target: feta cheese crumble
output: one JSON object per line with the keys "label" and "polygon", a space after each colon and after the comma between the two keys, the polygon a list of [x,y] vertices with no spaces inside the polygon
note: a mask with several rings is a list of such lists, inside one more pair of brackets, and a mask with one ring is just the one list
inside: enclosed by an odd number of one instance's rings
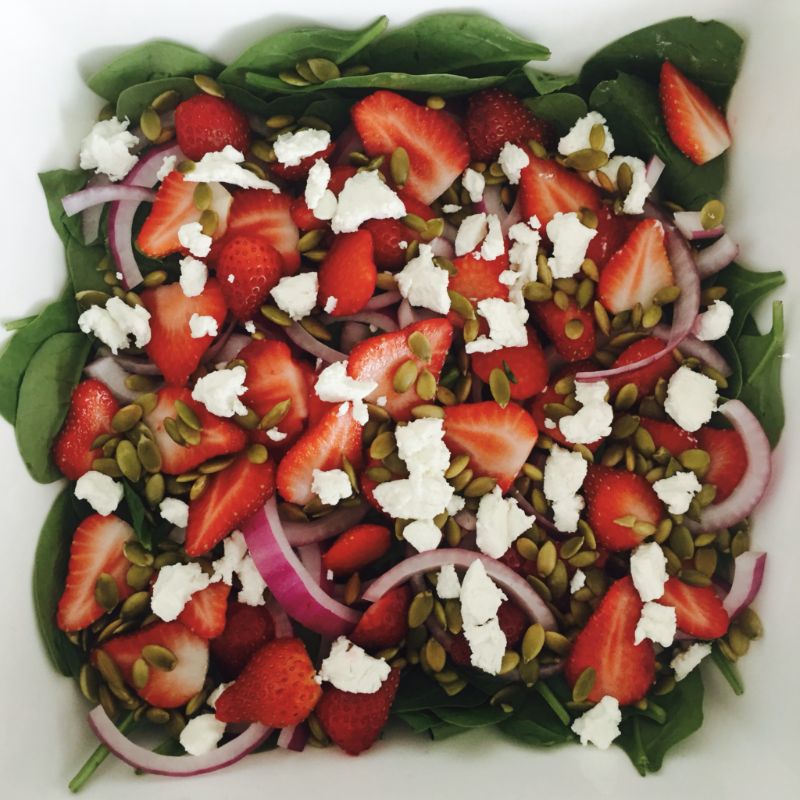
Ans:
{"label": "feta cheese crumble", "polygon": [[289,434],[282,432],[275,428],[271,428],[266,431],[266,435],[268,439],[275,442],[279,442],[285,440]]}
{"label": "feta cheese crumble", "polygon": [[396,428],[395,435],[399,457],[405,462],[410,474],[416,474],[435,475],[443,473],[448,469],[450,460],[450,453],[444,442],[444,428],[442,419],[432,418],[423,418],[408,423],[407,425]]}
{"label": "feta cheese crumble", "polygon": [[411,545],[419,552],[423,552],[436,549],[440,543],[442,538],[442,532],[431,519],[422,519],[410,522],[403,530],[403,538],[407,543]]}
{"label": "feta cheese crumble", "polygon": [[334,312],[336,307],[338,303],[338,298],[334,296],[329,296],[325,303],[323,309],[325,313],[330,314]]}
{"label": "feta cheese crumble", "polygon": [[212,243],[212,238],[202,232],[202,225],[198,222],[193,222],[182,225],[178,230],[178,238],[181,246],[187,249],[191,255],[200,258],[204,258],[209,255]]}
{"label": "feta cheese crumble", "polygon": [[223,369],[212,372],[198,379],[192,392],[191,398],[201,403],[213,414],[227,418],[237,415],[243,416],[247,414],[247,409],[239,399],[248,389],[244,384],[246,377],[245,367],[238,365],[230,369]]}
{"label": "feta cheese crumble", "polygon": [[189,755],[196,756],[208,753],[215,749],[225,732],[226,724],[216,718],[215,714],[208,713],[199,715],[190,719],[180,733],[179,740],[181,745]]}
{"label": "feta cheese crumble", "polygon": [[468,193],[472,202],[476,203],[482,200],[486,185],[484,175],[471,168],[467,168],[463,174],[462,179],[462,186]]}
{"label": "feta cheese crumble", "polygon": [[505,243],[499,218],[494,214],[488,214],[481,212],[467,217],[463,220],[457,232],[454,246],[456,255],[460,256],[475,251],[480,244],[480,251],[476,256],[488,260],[493,260],[505,253]]}
{"label": "feta cheese crumble", "polygon": [[579,271],[584,260],[589,243],[597,235],[597,231],[584,225],[580,220],[576,212],[563,213],[558,211],[547,224],[546,229],[547,235],[553,245],[553,255],[547,260],[554,279],[571,277]]}
{"label": "feta cheese crumble", "polygon": [[675,680],[679,682],[682,680],[700,664],[704,658],[711,654],[712,648],[710,644],[704,643],[694,643],[687,649],[677,654],[672,660],[670,664],[675,673]]}
{"label": "feta cheese crumble", "polygon": [[463,632],[470,648],[470,661],[471,665],[489,674],[496,675],[500,671],[507,644],[507,639],[500,626],[498,617],[495,617],[480,625],[464,624]]}
{"label": "feta cheese crumble", "polygon": [[667,507],[670,514],[683,514],[687,512],[694,496],[700,491],[702,487],[693,471],[679,471],[670,477],[658,480],[653,484],[653,488],[659,498]]}
{"label": "feta cheese crumble", "polygon": [[324,471],[315,468],[312,473],[312,492],[317,495],[322,503],[328,505],[336,505],[339,501],[351,496],[353,491],[348,475],[342,469],[335,469]]}
{"label": "feta cheese crumble", "polygon": [[577,569],[570,582],[570,593],[574,594],[584,587],[586,583],[586,575],[582,569]]}
{"label": "feta cheese crumble", "polygon": [[539,231],[540,225],[538,218],[534,216],[527,222],[516,223],[508,230],[509,238],[513,243],[509,251],[509,257],[511,268],[502,272],[498,278],[501,283],[509,286],[509,299],[519,305],[524,305],[525,301],[523,291],[526,284],[537,279],[538,268],[536,263],[541,236]]}
{"label": "feta cheese crumble", "polygon": [[333,643],[329,656],[322,661],[317,678],[318,682],[327,681],[341,691],[362,694],[375,694],[392,671],[389,665],[384,659],[371,657],[360,647],[352,643],[345,636],[341,636]]}
{"label": "feta cheese crumble", "polygon": [[189,326],[191,338],[202,338],[206,336],[215,337],[218,335],[218,325],[216,319],[212,316],[193,313],[190,318],[189,322]]}
{"label": "feta cheese crumble", "polygon": [[352,232],[357,230],[361,224],[370,219],[398,219],[404,216],[406,211],[403,201],[393,190],[382,181],[377,171],[367,171],[356,174],[348,179],[339,195],[336,209],[331,221],[331,226],[334,233]]}
{"label": "feta cheese crumble", "polygon": [[203,293],[208,277],[208,270],[205,263],[191,256],[179,260],[180,270],[180,276],[179,283],[183,292],[186,297],[196,297]]}
{"label": "feta cheese crumble", "polygon": [[252,557],[248,554],[242,561],[237,569],[237,573],[242,587],[237,596],[237,601],[243,604],[256,607],[265,605],[264,592],[267,587],[265,582]]}
{"label": "feta cheese crumble", "polygon": [[462,206],[457,204],[446,204],[442,206],[442,212],[446,214],[452,214],[456,213],[462,209]]}
{"label": "feta cheese crumble", "polygon": [[291,276],[286,276],[281,278],[276,286],[271,289],[270,294],[280,309],[286,312],[292,319],[296,321],[308,316],[316,305],[318,289],[318,276],[316,272],[306,272]]}
{"label": "feta cheese crumble", "polygon": [[562,156],[567,156],[578,151],[591,148],[590,136],[592,128],[596,125],[602,125],[605,136],[603,145],[601,149],[610,156],[614,149],[614,140],[607,126],[607,121],[603,115],[595,111],[591,111],[576,121],[568,133],[559,140],[558,151]]}
{"label": "feta cheese crumble", "polygon": [[157,181],[162,182],[171,172],[175,170],[177,161],[177,155],[170,155],[164,157],[158,171],[157,170],[156,177]]}
{"label": "feta cheese crumble", "polygon": [[206,153],[190,172],[184,173],[184,181],[189,182],[222,183],[234,185],[242,188],[265,189],[277,194],[281,192],[277,186],[271,182],[258,177],[255,173],[241,166],[245,159],[244,155],[231,145],[227,145],[220,151]]}
{"label": "feta cheese crumble", "polygon": [[593,744],[601,750],[607,750],[620,733],[619,724],[621,723],[622,717],[617,699],[607,694],[593,707],[572,723],[571,730],[579,736],[582,745]]}
{"label": "feta cheese crumble", "polygon": [[[357,380],[347,375],[347,362],[333,362],[319,373],[315,386],[315,392],[320,399],[326,402],[338,402],[344,405],[351,401],[353,408],[353,418],[362,425],[368,421],[368,413],[364,399],[372,393],[377,387],[377,382],[371,379],[363,380]],[[345,406],[343,414],[347,411]]]}
{"label": "feta cheese crumble", "polygon": [[326,149],[330,143],[331,137],[329,131],[309,128],[305,128],[294,132],[287,132],[279,135],[274,144],[274,151],[278,162],[286,166],[298,166],[306,158]]}
{"label": "feta cheese crumble", "polygon": [[186,502],[176,498],[167,497],[159,505],[160,516],[165,520],[180,528],[185,528],[188,523],[189,506]]}
{"label": "feta cheese crumble", "polygon": [[431,520],[445,510],[454,493],[453,488],[443,476],[419,474],[412,474],[408,478],[387,481],[378,485],[373,491],[373,495],[385,513],[395,518]]}
{"label": "feta cheese crumble", "polygon": [[442,567],[438,575],[436,586],[436,592],[440,599],[458,599],[460,595],[461,587],[455,568],[452,564],[447,564]]}
{"label": "feta cheese crumble", "polygon": [[221,581],[228,585],[232,585],[234,573],[237,573],[248,552],[247,544],[241,531],[232,531],[228,537],[223,540],[223,556],[212,563],[214,574],[211,581],[215,583]]}
{"label": "feta cheese crumble", "polygon": [[646,178],[646,165],[641,159],[630,156],[615,156],[597,171],[604,173],[616,185],[619,168],[623,163],[628,165],[631,170],[632,178],[631,187],[624,199],[622,209],[625,214],[641,214],[644,209],[644,204],[652,189]]}
{"label": "feta cheese crumble", "polygon": [[530,158],[524,149],[510,142],[506,142],[500,151],[498,158],[498,162],[504,173],[509,180],[510,184],[514,185],[519,183],[522,171],[530,162]]}
{"label": "feta cheese crumble", "polygon": [[407,262],[404,268],[395,276],[400,293],[413,306],[427,308],[440,314],[447,314],[450,309],[450,298],[448,294],[449,272],[435,265],[432,246],[422,243],[419,247],[419,254]]}
{"label": "feta cheese crumble", "polygon": [[648,602],[662,598],[664,591],[664,586],[668,578],[666,567],[667,561],[659,544],[655,542],[638,545],[630,560],[630,571],[635,588],[643,602]]}
{"label": "feta cheese crumble", "polygon": [[634,635],[634,644],[638,645],[646,638],[664,647],[668,647],[673,643],[677,629],[676,612],[674,607],[654,602],[646,602],[643,607],[640,618],[637,624]]}
{"label": "feta cheese crumble", "polygon": [[670,377],[664,407],[669,416],[683,429],[690,432],[696,431],[703,425],[709,422],[718,402],[717,385],[714,380],[702,374],[693,371],[688,367],[682,366]]}
{"label": "feta cheese crumble", "polygon": [[610,435],[613,418],[613,408],[606,402],[605,398],[608,392],[608,384],[605,380],[593,382],[580,381],[575,383],[575,398],[582,406],[575,414],[562,417],[558,423],[559,429],[566,439],[572,443],[589,444]]}
{"label": "feta cheese crumble", "polygon": [[576,493],[580,490],[588,470],[588,463],[578,452],[573,452],[554,444],[545,462],[543,490],[546,498],[551,502],[556,529],[563,532],[576,532],[580,512],[584,507],[584,499]]}
{"label": "feta cheese crumble", "polygon": [[497,674],[500,669],[507,642],[505,635],[500,627],[497,612],[506,595],[493,582],[486,573],[483,563],[479,560],[475,560],[468,569],[464,577],[460,594],[463,623],[463,631],[470,648],[470,660],[472,665],[490,674]]}
{"label": "feta cheese crumble", "polygon": [[129,337],[133,337],[136,347],[144,347],[150,342],[151,334],[149,321],[151,314],[142,306],[129,306],[121,298],[113,297],[106,302],[105,308],[98,305],[92,306],[81,314],[78,320],[78,325],[81,331],[87,334],[93,334],[110,348],[112,354],[117,354],[119,350],[129,347]]}
{"label": "feta cheese crumble", "polygon": [[696,338],[705,341],[713,341],[722,338],[727,332],[733,316],[733,308],[723,300],[716,300],[709,308],[698,316],[693,332]]}
{"label": "feta cheese crumble", "polygon": [[96,122],[89,133],[82,141],[80,153],[80,168],[87,170],[94,169],[96,173],[106,174],[112,182],[123,179],[137,162],[139,157],[130,153],[130,149],[138,143],[139,139],[128,131],[129,119],[121,121],[114,117],[110,119]]}
{"label": "feta cheese crumble", "polygon": [[532,527],[535,518],[526,514],[513,498],[504,498],[500,487],[496,486],[492,492],[483,496],[480,501],[476,519],[476,544],[481,551],[493,558],[499,559],[519,537],[523,533]]}
{"label": "feta cheese crumble", "polygon": [[194,561],[187,564],[177,564],[165,566],[159,570],[152,590],[151,605],[152,612],[165,621],[175,621],[193,594],[206,588],[211,582],[209,577],[202,570],[200,565]]}
{"label": "feta cheese crumble", "polygon": [[486,319],[489,324],[489,336],[480,336],[473,341],[465,344],[466,353],[481,352],[489,352],[506,347],[520,347],[526,345],[528,341],[527,329],[525,325],[529,317],[529,312],[524,306],[520,306],[513,302],[495,298],[490,298],[478,301],[477,308],[478,314]]}
{"label": "feta cheese crumble", "polygon": [[80,500],[86,500],[100,516],[107,516],[115,510],[122,499],[124,491],[122,484],[114,480],[109,476],[94,470],[89,470],[77,480],[74,490],[75,497]]}
{"label": "feta cheese crumble", "polygon": [[317,159],[309,171],[305,188],[304,193],[306,204],[312,212],[316,210],[326,193],[331,177],[331,169],[328,163],[323,159]]}

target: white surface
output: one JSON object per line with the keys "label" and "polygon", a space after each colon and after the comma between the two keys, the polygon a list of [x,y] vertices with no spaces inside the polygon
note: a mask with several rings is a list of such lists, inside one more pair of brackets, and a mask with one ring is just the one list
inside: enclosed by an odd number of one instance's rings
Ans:
{"label": "white surface", "polygon": [[[706,726],[669,757],[661,774],[641,780],[618,748],[606,752],[574,747],[539,752],[479,732],[435,745],[398,729],[356,761],[333,749],[300,754],[277,752],[251,758],[227,772],[184,781],[138,777],[110,759],[83,792],[85,798],[126,800],[145,796],[200,800],[258,792],[259,796],[338,799],[377,790],[382,798],[408,798],[424,786],[432,795],[463,800],[501,795],[506,800],[534,797],[706,798],[795,797],[799,775],[794,721],[800,716],[797,571],[796,490],[800,467],[786,457],[789,444],[798,442],[800,415],[791,407],[800,390],[798,371],[787,357],[783,383],[790,411],[770,495],[758,515],[753,544],[771,551],[765,586],[757,604],[767,626],[766,640],[755,644],[741,666],[748,693],[735,699],[710,665],[702,665],[707,679]],[[228,60],[267,31],[307,18],[335,23],[359,23],[384,10],[398,23],[423,8],[463,6],[447,2],[385,2],[364,12],[362,3],[303,1],[290,6],[297,16],[266,16],[264,2],[241,0],[221,5],[143,0],[123,7],[93,0],[6,4],[0,33],[5,69],[2,141],[5,179],[2,197],[4,286],[0,296],[0,320],[32,312],[61,289],[64,265],[59,244],[49,226],[35,171],[73,164],[98,105],[79,80],[123,46],[156,36],[176,38]],[[791,273],[787,299],[788,353],[800,354],[798,282],[791,279],[795,252],[800,116],[796,98],[800,67],[796,52],[800,7],[794,0],[674,0],[670,2],[547,0],[529,4],[499,1],[491,4],[495,15],[551,47],[553,69],[573,69],[595,48],[643,24],[682,13],[717,17],[737,24],[750,35],[744,67],[729,111],[735,138],[728,195],[730,231],[742,246],[742,261],[767,268],[782,267]],[[0,479],[6,573],[0,587],[3,644],[0,659],[0,758],[4,798],[67,798],[66,783],[94,745],[83,720],[86,709],[71,683],[52,674],[35,634],[29,579],[37,530],[58,487],[36,485],[25,475],[9,426],[0,423]]]}

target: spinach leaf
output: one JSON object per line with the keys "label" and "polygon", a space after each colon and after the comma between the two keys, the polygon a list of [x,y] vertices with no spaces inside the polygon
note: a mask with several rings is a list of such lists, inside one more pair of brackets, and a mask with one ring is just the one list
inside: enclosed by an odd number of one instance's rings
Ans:
{"label": "spinach leaf", "polygon": [[734,343],[728,335],[714,342],[714,345],[721,354],[731,368],[731,374],[726,378],[728,385],[722,394],[731,399],[739,397],[743,383],[742,376],[742,371],[740,359]]}
{"label": "spinach leaf", "polygon": [[433,740],[437,741],[441,741],[467,732],[469,729],[464,727],[443,722],[433,726],[430,730],[430,734]]}
{"label": "spinach leaf", "polygon": [[690,17],[681,17],[660,22],[633,32],[602,48],[585,63],[580,78],[585,87],[591,88],[601,80],[613,78],[618,71],[636,75],[657,84],[662,61],[668,60],[704,89],[718,104],[726,102],[738,74],[742,56],[743,40],[733,29],[721,22],[716,21],[700,22]]}
{"label": "spinach leaf", "polygon": [[534,691],[528,691],[524,701],[518,708],[512,718],[502,722],[498,726],[503,733],[527,745],[541,747],[546,747],[571,741],[576,738],[568,726],[563,723],[556,715],[540,694]]}
{"label": "spinach leaf", "polygon": [[551,54],[546,47],[527,40],[513,32],[497,21],[481,14],[456,12],[434,14],[417,19],[405,26],[389,32],[365,51],[364,60],[375,72],[394,71],[422,74],[459,72],[471,76],[488,76],[505,75],[514,67],[519,67],[531,60],[546,60]]}
{"label": "spinach leaf", "polygon": [[577,84],[578,80],[578,75],[557,75],[537,69],[530,64],[526,64],[523,68],[524,73],[536,91],[538,95],[542,96],[551,94],[560,90]]}
{"label": "spinach leaf", "polygon": [[122,53],[88,79],[87,84],[91,90],[110,102],[115,103],[122,92],[129,87],[157,79],[200,74],[216,75],[223,65],[194,49],[174,42],[166,41],[154,41],[130,49]]}
{"label": "spinach leaf", "polygon": [[466,687],[463,691],[451,697],[447,695],[438,683],[426,675],[420,669],[405,671],[392,707],[392,713],[397,714],[422,711],[435,711],[440,708],[470,708],[480,706],[488,700],[486,694],[471,686]]}
{"label": "spinach leaf", "polygon": [[728,683],[735,695],[740,696],[744,694],[745,688],[742,680],[736,665],[728,660],[719,648],[716,641],[712,647],[711,660]]}
{"label": "spinach leaf", "polygon": [[3,328],[8,332],[16,332],[26,327],[37,319],[38,315],[34,314],[9,321],[3,324]]}
{"label": "spinach leaf", "polygon": [[663,122],[657,90],[645,81],[632,75],[620,73],[616,79],[602,82],[591,93],[589,105],[607,117],[609,128],[613,131],[617,151],[638,156],[646,161],[655,153],[665,162],[666,167],[659,185],[665,198],[691,209],[698,209],[709,199],[719,197],[725,177],[725,155],[721,156],[701,166],[696,165],[682,154],[671,141]]}
{"label": "spinach leaf", "polygon": [[63,197],[84,188],[89,178],[89,173],[81,169],[67,170],[62,169],[39,173],[39,180],[44,191],[51,223],[60,238],[65,245],[70,237],[82,241],[81,220],[81,215],[67,216],[61,202]]}
{"label": "spinach leaf", "polygon": [[578,119],[586,114],[588,109],[585,100],[579,96],[565,91],[526,99],[522,102],[538,117],[552,124],[559,135],[566,134]]}
{"label": "spinach leaf", "polygon": [[116,101],[116,115],[118,119],[138,120],[145,109],[162,93],[171,90],[178,91],[182,101],[200,92],[193,79],[180,76],[173,76],[127,85],[120,92]]}
{"label": "spinach leaf", "polygon": [[73,502],[73,488],[71,483],[57,496],[42,526],[35,554],[32,585],[35,613],[39,633],[52,665],[63,675],[77,677],[81,663],[80,652],[57,626],[55,620],[58,601],[62,593],[67,570],[72,534],[79,521]]}
{"label": "spinach leaf", "polygon": [[106,248],[102,245],[84,245],[80,239],[69,237],[66,243],[66,263],[73,291],[94,290],[106,292],[110,289],[103,280],[103,273],[96,268],[106,254]]}
{"label": "spinach leaf", "polygon": [[426,711],[408,711],[406,712],[396,712],[395,716],[400,719],[411,728],[414,732],[419,733],[430,730],[434,726],[441,724],[441,720],[434,713]]}
{"label": "spinach leaf", "polygon": [[29,473],[38,482],[47,483],[58,479],[60,475],[51,458],[51,445],[62,425],[67,412],[71,395],[79,380],[91,346],[90,338],[81,333],[61,332],[53,335],[42,344],[30,360],[20,386],[15,427],[18,448]]}
{"label": "spinach leaf", "polygon": [[490,726],[509,719],[511,715],[498,706],[489,705],[488,702],[483,705],[473,708],[438,708],[435,713],[443,722],[465,728],[476,728]]}
{"label": "spinach leaf", "polygon": [[133,528],[137,538],[146,549],[150,550],[156,544],[166,538],[172,526],[170,523],[160,517],[156,517],[145,505],[137,490],[126,480],[123,481],[125,506],[120,515],[127,519]]}

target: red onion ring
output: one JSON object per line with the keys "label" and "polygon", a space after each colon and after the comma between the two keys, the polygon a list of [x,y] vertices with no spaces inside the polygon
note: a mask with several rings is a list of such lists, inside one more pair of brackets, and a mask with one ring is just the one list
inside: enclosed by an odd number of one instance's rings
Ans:
{"label": "red onion ring", "polygon": [[280,748],[297,752],[302,752],[305,748],[308,737],[308,731],[307,727],[303,722],[295,726],[282,728],[277,740],[277,746]]}
{"label": "red onion ring", "polygon": [[461,511],[457,512],[454,518],[461,528],[467,531],[472,531],[476,530],[477,522],[476,514],[474,512],[463,509]]}
{"label": "red onion ring", "polygon": [[323,563],[321,550],[318,543],[312,543],[296,548],[300,561],[311,576],[325,592],[330,593],[331,587],[331,582],[327,577],[327,571]]}
{"label": "red onion ring", "polygon": [[701,221],[700,212],[694,211],[683,211],[681,212],[675,212],[673,216],[675,226],[687,240],[700,240],[720,237],[724,232],[724,226],[720,225],[710,229],[703,228]]}
{"label": "red onion ring", "polygon": [[420,321],[440,316],[429,309],[414,307],[404,298],[398,307],[398,322],[401,330]]}
{"label": "red onion ring", "polygon": [[645,170],[645,180],[650,187],[654,188],[665,168],[665,162],[656,155],[653,155],[647,164]]}
{"label": "red onion ring", "polygon": [[349,354],[355,345],[364,340],[370,337],[369,327],[367,325],[355,322],[345,322],[342,328],[340,336],[340,347],[342,351]]}
{"label": "red onion ring", "polygon": [[[728,377],[733,371],[728,363],[710,342],[702,341],[689,334],[679,345],[680,351],[686,355],[696,357],[725,377]],[[668,342],[670,335],[670,329],[664,325],[658,325],[651,331],[654,336]]]}
{"label": "red onion ring", "polygon": [[695,260],[701,279],[711,277],[729,265],[738,256],[739,246],[728,234],[724,234],[718,240],[695,254]]}
{"label": "red onion ring", "polygon": [[434,256],[445,258],[451,261],[455,256],[455,249],[452,241],[442,236],[433,239],[429,242]]}
{"label": "red onion ring", "polygon": [[305,522],[283,522],[283,529],[289,544],[293,547],[298,547],[327,540],[357,524],[367,513],[367,505],[361,504],[357,506],[339,508],[313,521]]}
{"label": "red onion ring", "polygon": [[393,290],[374,295],[367,303],[363,309],[367,311],[375,311],[400,302],[402,298],[399,291]]}
{"label": "red onion ring", "polygon": [[348,360],[346,354],[329,347],[322,342],[318,340],[309,333],[297,322],[293,322],[291,326],[282,329],[288,339],[289,339],[299,348],[305,352],[328,363]]}
{"label": "red onion ring", "polygon": [[294,630],[291,621],[286,613],[274,597],[270,595],[267,599],[265,604],[272,619],[276,638],[291,638],[294,634]]}
{"label": "red onion ring", "polygon": [[155,196],[154,192],[144,187],[121,184],[112,184],[110,185],[94,185],[63,197],[61,202],[67,216],[73,216],[87,209],[113,201],[152,202]]}
{"label": "red onion ring", "polygon": [[741,554],[734,559],[734,577],[730,590],[723,600],[723,606],[731,619],[735,618],[745,608],[751,604],[759,592],[763,579],[767,555],[763,552],[754,552],[750,551]]}
{"label": "red onion ring", "polygon": [[132,391],[127,387],[125,380],[129,374],[119,364],[113,356],[104,356],[97,359],[84,367],[84,371],[87,375],[100,381],[110,390],[117,400],[127,403],[133,402],[140,393]]}
{"label": "red onion ring", "polygon": [[[120,354],[113,357],[116,362],[124,369],[128,372],[142,375],[159,376],[161,373],[156,365],[142,358],[134,356]],[[105,345],[98,348],[98,356],[107,357],[112,356],[111,352]]]}
{"label": "red onion ring", "polygon": [[375,311],[364,311],[341,317],[335,317],[327,314],[322,317],[323,324],[327,324],[339,322],[355,322],[370,325],[380,330],[387,332],[392,332],[398,330],[398,325],[392,318],[385,314]]}

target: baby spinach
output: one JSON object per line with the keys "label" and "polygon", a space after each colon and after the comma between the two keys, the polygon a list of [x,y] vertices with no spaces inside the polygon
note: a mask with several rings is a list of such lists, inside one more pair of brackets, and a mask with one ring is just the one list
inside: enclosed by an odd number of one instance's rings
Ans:
{"label": "baby spinach", "polygon": [[523,68],[523,72],[538,95],[548,95],[574,85],[578,82],[578,75],[558,75],[540,70],[531,64],[526,64]]}
{"label": "baby spinach", "polygon": [[182,101],[201,91],[190,77],[176,76],[160,78],[126,86],[119,94],[116,100],[116,115],[118,119],[138,120],[145,109],[162,93],[171,90],[177,91]]}
{"label": "baby spinach", "polygon": [[130,522],[138,539],[148,550],[166,537],[172,527],[170,523],[160,517],[156,517],[146,506],[137,490],[126,479],[123,483],[125,504],[120,512],[121,516]]}
{"label": "baby spinach", "polygon": [[538,747],[547,747],[571,741],[576,739],[569,726],[563,723],[544,699],[541,694],[535,691],[528,691],[522,704],[516,710],[512,718],[501,722],[498,727],[504,734],[525,744]]}
{"label": "baby spinach", "polygon": [[530,98],[523,101],[536,116],[552,124],[558,134],[565,135],[578,119],[586,114],[588,109],[585,100],[578,95],[567,92],[558,92]]}
{"label": "baby spinach", "polygon": [[439,708],[436,712],[437,716],[445,723],[464,728],[479,728],[493,725],[510,718],[511,712],[507,712],[498,706],[494,706],[487,703],[474,708]]}
{"label": "baby spinach", "polygon": [[75,293],[86,290],[93,290],[107,292],[109,288],[103,279],[103,273],[96,268],[106,254],[106,248],[102,245],[86,245],[76,238],[68,237],[66,244],[66,262],[71,284]]}
{"label": "baby spinach", "polygon": [[62,204],[62,198],[85,187],[89,177],[89,173],[79,169],[67,170],[62,169],[45,172],[39,174],[40,183],[44,191],[51,223],[65,246],[69,237],[82,241],[81,222],[80,214],[68,218]]}

